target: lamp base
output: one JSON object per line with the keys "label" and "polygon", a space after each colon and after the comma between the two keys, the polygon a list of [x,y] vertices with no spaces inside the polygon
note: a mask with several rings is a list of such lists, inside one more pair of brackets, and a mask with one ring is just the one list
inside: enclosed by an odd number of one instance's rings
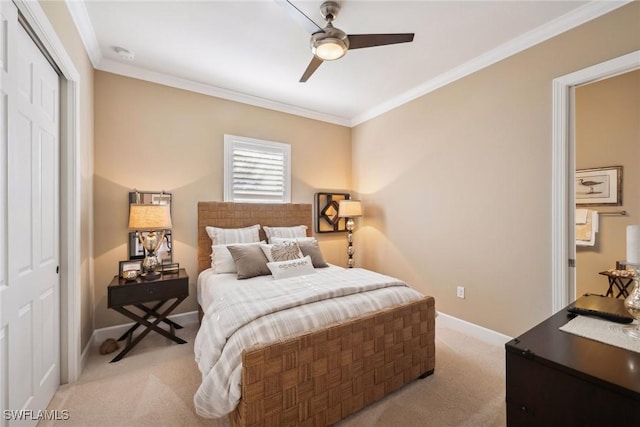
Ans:
{"label": "lamp base", "polygon": [[142,276],[143,280],[155,280],[159,278],[160,274],[155,271],[158,265],[158,261],[155,252],[154,248],[149,249],[147,248],[147,254],[142,263],[143,271],[144,272]]}
{"label": "lamp base", "polygon": [[157,280],[161,275],[160,273],[153,271],[155,272],[148,272],[142,275],[141,278],[144,280],[148,281],[153,280]]}

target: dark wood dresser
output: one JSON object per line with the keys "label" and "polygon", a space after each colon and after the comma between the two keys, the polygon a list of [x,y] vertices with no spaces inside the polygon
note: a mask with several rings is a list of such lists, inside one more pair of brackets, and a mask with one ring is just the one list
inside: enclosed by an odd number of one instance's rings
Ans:
{"label": "dark wood dresser", "polygon": [[563,309],[529,331],[505,344],[506,354],[506,386],[507,426],[640,426],[640,354],[564,332],[557,329],[571,320],[567,311]]}

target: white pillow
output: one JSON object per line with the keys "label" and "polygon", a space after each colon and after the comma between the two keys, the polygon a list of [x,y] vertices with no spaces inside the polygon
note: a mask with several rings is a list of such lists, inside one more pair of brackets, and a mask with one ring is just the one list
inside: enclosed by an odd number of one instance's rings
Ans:
{"label": "white pillow", "polygon": [[306,237],[307,226],[303,225],[287,227],[275,227],[263,226],[264,231],[266,236],[269,243],[273,243],[271,239],[276,237],[283,238],[302,238]]}
{"label": "white pillow", "polygon": [[[236,264],[228,248],[229,245],[220,244],[222,245],[212,245],[212,256],[211,254],[212,261],[211,266],[215,274],[232,273],[237,273],[237,269]],[[258,245],[264,243],[264,241],[260,242],[254,243],[247,243],[231,244],[234,246],[239,246]]]}
{"label": "white pillow", "polygon": [[269,262],[275,262],[303,258],[303,255],[297,242],[293,241],[282,242],[284,243],[272,244],[262,244],[261,248]]}
{"label": "white pillow", "polygon": [[301,237],[293,238],[277,237],[273,237],[270,242],[270,243],[274,244],[290,242],[295,242],[299,243],[304,242],[313,242],[317,241],[315,237]]}
{"label": "white pillow", "polygon": [[303,257],[305,258],[286,261],[276,262],[270,262],[266,264],[275,279],[280,279],[305,275],[317,273],[313,267],[310,256]]}
{"label": "white pillow", "polygon": [[213,245],[244,243],[254,243],[260,241],[259,234],[260,225],[257,224],[252,226],[241,228],[221,228],[210,226],[205,227],[207,233],[211,239]]}

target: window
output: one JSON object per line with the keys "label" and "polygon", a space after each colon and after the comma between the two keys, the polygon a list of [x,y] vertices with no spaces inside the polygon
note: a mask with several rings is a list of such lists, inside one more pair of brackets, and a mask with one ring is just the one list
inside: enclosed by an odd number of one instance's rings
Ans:
{"label": "window", "polygon": [[224,135],[224,201],[266,203],[286,203],[291,201],[290,186],[291,179],[290,156],[290,144],[260,140],[230,135]]}

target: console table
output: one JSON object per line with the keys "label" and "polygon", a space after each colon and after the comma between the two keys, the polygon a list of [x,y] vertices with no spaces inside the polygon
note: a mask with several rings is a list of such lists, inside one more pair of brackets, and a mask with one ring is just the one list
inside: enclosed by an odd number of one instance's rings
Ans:
{"label": "console table", "polygon": [[[187,342],[175,335],[175,329],[181,329],[182,326],[166,318],[181,302],[188,297],[189,292],[188,275],[184,269],[174,273],[163,273],[158,279],[149,281],[139,278],[134,281],[127,281],[115,275],[108,287],[108,307],[115,310],[136,322],[133,326],[128,329],[117,341],[127,340],[127,346],[110,362],[117,362],[123,357],[152,330],[180,344]],[[141,316],[126,308],[126,306],[134,306],[145,314]],[[144,330],[133,339],[133,332],[141,326],[145,326]],[[157,326],[162,322],[170,326],[168,331]],[[165,308],[159,311],[167,301],[172,299],[176,300]],[[156,320],[152,322],[148,321],[152,316]],[[144,305],[148,303],[155,303],[151,306]]]}
{"label": "console table", "polygon": [[506,356],[506,385],[507,425],[512,426],[587,426],[640,425],[640,354],[561,331],[557,329],[572,319],[564,309],[529,331],[505,344]]}

